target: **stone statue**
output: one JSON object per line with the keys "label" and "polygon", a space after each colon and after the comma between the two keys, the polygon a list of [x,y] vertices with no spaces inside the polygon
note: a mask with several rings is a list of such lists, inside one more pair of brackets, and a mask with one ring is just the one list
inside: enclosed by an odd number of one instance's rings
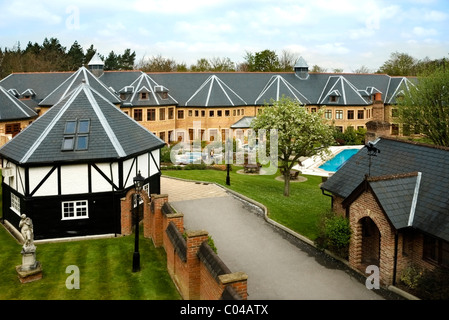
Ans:
{"label": "stone statue", "polygon": [[21,233],[23,237],[24,241],[23,247],[25,248],[29,248],[34,246],[34,237],[33,224],[31,218],[25,216],[27,215],[23,214],[21,216],[21,220],[19,223],[19,228],[21,228]]}
{"label": "stone statue", "polygon": [[36,260],[36,247],[34,244],[34,231],[33,226],[32,219],[28,217],[24,214],[22,214],[19,224],[20,231],[24,241],[21,253],[22,255],[22,265],[16,266],[16,270],[19,276],[19,280],[23,283],[34,281],[42,278],[42,267],[39,261]]}

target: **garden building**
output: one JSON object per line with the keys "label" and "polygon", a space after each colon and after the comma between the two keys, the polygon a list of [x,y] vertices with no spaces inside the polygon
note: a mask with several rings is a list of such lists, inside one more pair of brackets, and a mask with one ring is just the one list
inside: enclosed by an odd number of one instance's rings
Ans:
{"label": "garden building", "polygon": [[13,139],[0,149],[0,154],[2,161],[3,219],[17,229],[21,213],[33,218],[35,239],[43,239],[61,237],[122,233],[123,223],[122,200],[133,187],[133,178],[140,172],[145,179],[144,188],[148,194],[160,192],[160,149],[166,144],[128,116],[82,79],[77,84],[71,83],[73,89],[67,93],[46,112]]}
{"label": "garden building", "polygon": [[390,138],[382,137],[373,142],[376,153],[368,152],[368,148],[363,148],[321,186],[323,192],[331,196],[334,211],[349,218],[352,233],[349,249],[349,262],[350,266],[364,273],[367,265],[374,265],[379,267],[381,282],[387,285],[396,284],[400,278],[401,272],[409,268],[428,270],[439,270],[449,267],[449,205],[447,193],[449,186],[449,149],[430,145],[414,143]]}

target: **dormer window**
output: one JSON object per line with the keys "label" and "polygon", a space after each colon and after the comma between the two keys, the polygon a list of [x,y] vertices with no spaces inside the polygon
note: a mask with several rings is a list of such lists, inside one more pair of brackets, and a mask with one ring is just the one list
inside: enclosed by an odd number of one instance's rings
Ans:
{"label": "dormer window", "polygon": [[141,92],[140,95],[140,100],[148,100],[148,93],[146,92]]}
{"label": "dormer window", "polygon": [[333,103],[338,102],[338,98],[340,97],[336,96],[330,96],[329,98],[329,102],[335,102]]}
{"label": "dormer window", "polygon": [[79,151],[88,149],[88,135],[90,131],[90,120],[85,119],[83,120],[72,120],[66,121],[64,132],[63,144],[61,150],[64,151]]}
{"label": "dormer window", "polygon": [[169,90],[163,86],[161,85],[157,85],[154,87],[154,91],[159,94],[160,98],[164,100],[168,99],[169,98],[168,93]]}

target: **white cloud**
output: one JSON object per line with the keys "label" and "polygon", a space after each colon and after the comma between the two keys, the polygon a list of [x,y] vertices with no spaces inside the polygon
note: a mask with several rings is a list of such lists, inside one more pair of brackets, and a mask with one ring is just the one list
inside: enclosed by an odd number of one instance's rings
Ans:
{"label": "white cloud", "polygon": [[316,47],[320,50],[322,54],[337,54],[339,55],[348,54],[351,50],[344,46],[343,45],[342,43],[328,43],[324,44],[318,45]]}
{"label": "white cloud", "polygon": [[423,15],[423,20],[431,22],[439,22],[444,21],[448,18],[448,14],[440,11],[432,10],[427,12]]}
{"label": "white cloud", "polygon": [[10,1],[6,3],[8,4],[3,4],[0,9],[0,19],[2,24],[21,23],[38,22],[45,25],[55,25],[63,22],[62,15],[52,12],[51,7],[49,7],[44,3],[37,1]]}
{"label": "white cloud", "polygon": [[434,36],[438,34],[438,32],[434,29],[428,29],[421,27],[414,27],[413,30],[413,34],[420,37]]}

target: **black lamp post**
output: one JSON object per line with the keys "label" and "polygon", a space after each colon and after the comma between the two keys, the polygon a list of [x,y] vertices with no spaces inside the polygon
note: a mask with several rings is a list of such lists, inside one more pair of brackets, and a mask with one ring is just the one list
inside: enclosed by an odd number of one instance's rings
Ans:
{"label": "black lamp post", "polygon": [[226,140],[225,152],[226,156],[226,162],[227,172],[226,181],[226,185],[230,185],[230,169],[232,160],[233,150],[231,149],[233,145],[232,146],[232,141],[229,136]]}
{"label": "black lamp post", "polygon": [[142,189],[143,185],[144,179],[141,175],[139,169],[137,176],[133,178],[136,193],[136,197],[137,207],[135,210],[135,246],[133,256],[133,267],[132,271],[135,272],[140,271],[140,264],[139,241],[139,229],[140,197],[140,193]]}

